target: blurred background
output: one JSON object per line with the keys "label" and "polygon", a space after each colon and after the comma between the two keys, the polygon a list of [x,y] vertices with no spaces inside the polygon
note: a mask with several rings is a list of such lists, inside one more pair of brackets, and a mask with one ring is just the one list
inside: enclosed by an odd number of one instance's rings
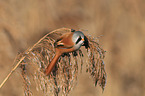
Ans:
{"label": "blurred background", "polygon": [[[95,37],[95,36],[104,35],[100,39],[100,44],[106,52],[105,62],[105,66],[107,74],[107,83],[103,94],[100,86],[94,87],[93,82],[89,75],[85,73],[80,74],[78,80],[78,85],[70,92],[70,96],[145,96],[145,74],[144,76],[145,70],[145,21],[145,0],[0,0],[0,84],[2,81],[10,71],[14,65],[13,64],[14,59],[18,52],[22,52],[29,48],[43,36],[47,33],[58,28],[66,27],[78,30],[84,30],[84,34],[89,34]],[[21,77],[19,73],[15,72],[9,79],[6,83],[0,90],[0,96],[23,96],[23,86]]]}

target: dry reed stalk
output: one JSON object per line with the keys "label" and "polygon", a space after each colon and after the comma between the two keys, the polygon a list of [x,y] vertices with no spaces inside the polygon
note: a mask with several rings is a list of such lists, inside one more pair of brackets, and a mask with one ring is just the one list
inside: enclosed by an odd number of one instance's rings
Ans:
{"label": "dry reed stalk", "polygon": [[[61,56],[53,71],[49,76],[47,76],[43,73],[48,64],[50,63],[53,57],[55,52],[54,47],[55,38],[52,37],[59,37],[64,34],[68,32],[71,32],[71,29],[67,28],[62,28],[53,31],[47,34],[42,38],[35,44],[30,48],[28,49],[23,53],[17,56],[16,65],[1,85],[2,88],[2,86],[16,69],[19,65],[20,66],[22,74],[24,89],[25,96],[30,96],[34,94],[31,90],[32,83],[34,80],[36,87],[37,91],[41,90],[42,91],[44,96],[52,95],[56,96],[60,95],[65,96],[67,96],[72,89],[76,84],[78,74],[79,64],[80,62],[81,66],[80,70],[81,69],[84,62],[83,60],[84,56],[83,52],[81,49],[75,52],[64,54]],[[101,48],[100,47],[97,41],[98,40],[97,38],[93,38],[90,36],[85,36],[88,38],[89,46],[88,50],[87,51],[87,67],[86,72],[90,73],[94,81],[95,87],[98,83],[104,91],[104,89],[106,81],[106,74],[104,66],[104,62],[103,60],[105,56],[105,51]]]}

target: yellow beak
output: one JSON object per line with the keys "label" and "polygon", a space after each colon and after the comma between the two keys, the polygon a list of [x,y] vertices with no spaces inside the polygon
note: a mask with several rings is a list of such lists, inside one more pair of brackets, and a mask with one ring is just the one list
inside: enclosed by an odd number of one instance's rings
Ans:
{"label": "yellow beak", "polygon": [[84,39],[81,40],[84,41]]}

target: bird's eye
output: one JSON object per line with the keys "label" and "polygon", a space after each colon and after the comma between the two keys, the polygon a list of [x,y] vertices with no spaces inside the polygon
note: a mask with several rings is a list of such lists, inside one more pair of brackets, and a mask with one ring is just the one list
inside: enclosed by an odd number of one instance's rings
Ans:
{"label": "bird's eye", "polygon": [[79,43],[80,40],[81,42],[82,38],[80,36],[76,42],[76,44]]}

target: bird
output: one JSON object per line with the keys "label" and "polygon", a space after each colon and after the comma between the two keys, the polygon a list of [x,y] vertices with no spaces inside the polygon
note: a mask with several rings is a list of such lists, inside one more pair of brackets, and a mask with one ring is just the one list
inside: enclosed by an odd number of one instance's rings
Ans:
{"label": "bird", "polygon": [[82,33],[84,32],[79,31],[71,30],[71,32],[66,33],[63,35],[58,39],[54,42],[55,54],[54,58],[52,60],[48,66],[46,67],[45,72],[44,70],[45,75],[49,75],[53,69],[59,58],[63,53],[67,53],[76,51],[76,50],[80,49],[81,45],[82,46],[88,47],[85,45],[89,45],[85,43],[88,43],[86,36]]}

